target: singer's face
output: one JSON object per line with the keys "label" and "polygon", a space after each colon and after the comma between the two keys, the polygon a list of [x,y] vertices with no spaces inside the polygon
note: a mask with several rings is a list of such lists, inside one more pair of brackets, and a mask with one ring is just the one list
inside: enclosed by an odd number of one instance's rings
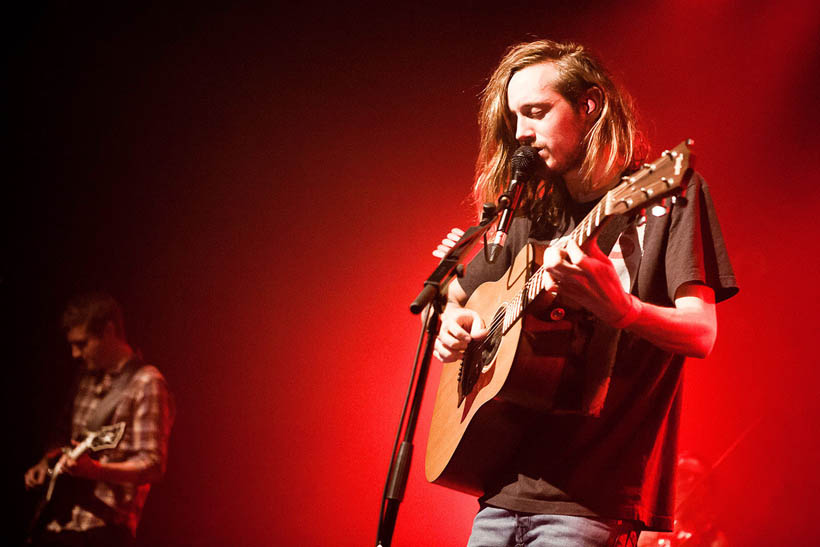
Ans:
{"label": "singer's face", "polygon": [[508,85],[507,92],[508,104],[516,125],[516,140],[521,144],[527,144],[536,148],[548,171],[556,175],[565,176],[569,171],[578,169],[583,159],[583,149],[582,142],[588,129],[586,109],[583,104],[573,105],[554,89],[554,84],[558,79],[558,73],[551,61],[522,68],[513,75]]}

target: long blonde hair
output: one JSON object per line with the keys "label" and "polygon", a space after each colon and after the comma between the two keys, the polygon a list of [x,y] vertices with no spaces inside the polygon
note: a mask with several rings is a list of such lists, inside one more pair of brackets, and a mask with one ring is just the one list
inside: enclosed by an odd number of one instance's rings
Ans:
{"label": "long blonde hair", "polygon": [[[570,104],[576,105],[590,88],[597,87],[601,90],[602,100],[597,118],[584,139],[585,152],[581,167],[582,178],[590,177],[594,171],[599,172],[603,161],[603,172],[621,171],[638,165],[644,161],[648,150],[645,139],[639,130],[631,98],[615,84],[600,64],[583,46],[569,42],[564,43],[547,40],[541,40],[511,46],[492,75],[481,95],[481,106],[479,114],[480,146],[476,167],[476,181],[473,194],[478,206],[485,202],[495,201],[504,190],[508,179],[510,160],[519,143],[515,140],[515,121],[510,113],[507,98],[507,87],[513,74],[525,67],[551,61],[560,75],[555,88]],[[538,189],[530,188],[524,202],[530,203],[546,190],[542,187]]]}

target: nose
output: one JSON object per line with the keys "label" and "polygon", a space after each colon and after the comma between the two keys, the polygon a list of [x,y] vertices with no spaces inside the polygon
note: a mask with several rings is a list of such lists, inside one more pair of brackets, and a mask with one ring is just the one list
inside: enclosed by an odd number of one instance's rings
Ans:
{"label": "nose", "polygon": [[527,118],[523,116],[517,116],[516,131],[515,139],[522,145],[530,144],[535,141],[535,132],[531,124]]}

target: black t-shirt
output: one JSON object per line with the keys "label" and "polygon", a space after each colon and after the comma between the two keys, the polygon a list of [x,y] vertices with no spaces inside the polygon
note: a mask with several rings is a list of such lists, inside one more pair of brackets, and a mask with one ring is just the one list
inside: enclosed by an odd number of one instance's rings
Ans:
{"label": "black t-shirt", "polygon": [[[570,414],[545,414],[533,420],[514,459],[490,478],[481,503],[521,512],[591,516],[642,521],[650,529],[671,530],[673,522],[673,483],[681,402],[683,356],[672,354],[625,330],[618,334],[608,389],[602,410],[598,416]],[[647,215],[640,255],[630,288],[643,302],[672,307],[676,290],[686,282],[702,283],[713,289],[718,302],[734,295],[738,291],[707,185],[697,173],[689,180],[684,198],[676,200],[667,215]],[[514,222],[504,254],[494,266],[486,263],[481,252],[468,266],[460,284],[468,296],[483,282],[500,279],[520,249],[534,239],[531,221],[519,218]],[[566,228],[571,230],[589,209],[582,204],[569,207]]]}

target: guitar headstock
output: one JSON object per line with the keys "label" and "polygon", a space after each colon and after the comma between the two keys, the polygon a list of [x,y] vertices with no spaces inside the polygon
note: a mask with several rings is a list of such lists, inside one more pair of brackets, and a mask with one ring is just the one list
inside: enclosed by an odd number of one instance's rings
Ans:
{"label": "guitar headstock", "polygon": [[607,194],[607,213],[614,214],[624,214],[631,211],[679,192],[683,182],[689,175],[694,158],[689,147],[694,143],[691,139],[687,139],[671,150],[664,151],[660,158],[651,163],[646,164],[638,171],[622,178],[622,182]]}
{"label": "guitar headstock", "polygon": [[118,445],[124,434],[126,426],[126,422],[119,422],[115,424],[104,426],[98,431],[91,433],[92,437],[89,447],[92,451],[97,451],[114,448]]}

